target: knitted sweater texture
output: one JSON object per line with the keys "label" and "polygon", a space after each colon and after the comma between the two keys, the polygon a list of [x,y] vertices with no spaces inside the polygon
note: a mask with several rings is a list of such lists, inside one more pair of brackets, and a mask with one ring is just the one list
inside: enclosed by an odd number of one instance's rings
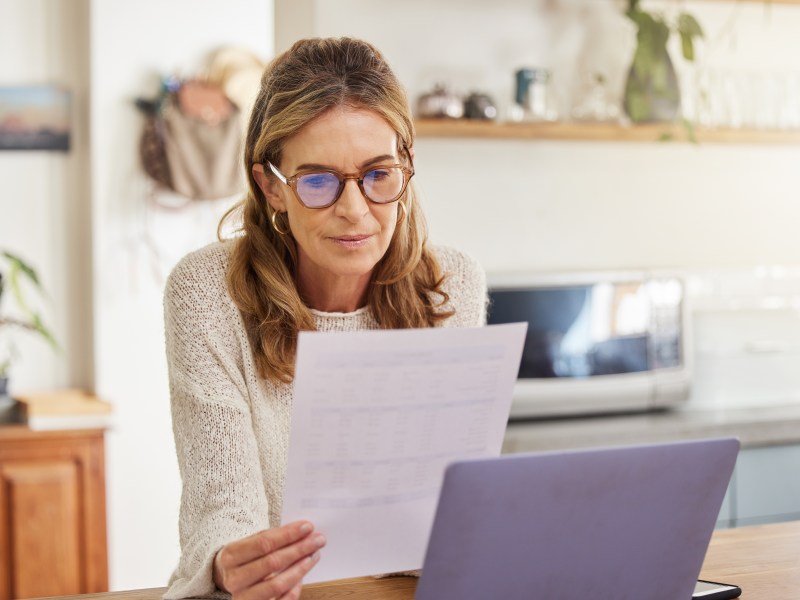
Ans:
{"label": "knitted sweater texture", "polygon": [[[225,544],[280,524],[292,403],[292,385],[271,382],[258,375],[242,317],[227,290],[225,278],[232,242],[218,242],[192,253],[180,261],[168,279],[164,298],[166,343],[174,437],[182,481],[179,529],[182,556],[171,578],[165,599],[226,596],[217,590],[212,579],[213,555]],[[433,250],[447,278],[444,286],[455,314],[442,325],[448,327],[473,327],[485,324],[486,285],[484,272],[474,259],[451,248],[437,247]],[[378,328],[368,307],[349,313],[326,313],[314,311],[317,331],[352,331]]]}

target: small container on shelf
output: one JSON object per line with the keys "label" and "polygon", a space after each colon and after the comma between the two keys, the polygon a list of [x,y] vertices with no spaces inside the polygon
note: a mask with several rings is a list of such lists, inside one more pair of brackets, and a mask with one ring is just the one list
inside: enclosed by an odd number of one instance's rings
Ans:
{"label": "small container on shelf", "polygon": [[542,121],[549,122],[557,120],[558,114],[553,105],[550,89],[550,72],[545,68],[519,68],[515,73],[515,101],[510,110],[509,118],[513,121]]}
{"label": "small container on shelf", "polygon": [[472,92],[464,99],[464,117],[468,119],[489,121],[497,119],[498,114],[496,105],[488,94],[477,92]]}
{"label": "small container on shelf", "polygon": [[597,122],[618,123],[622,122],[622,114],[619,102],[612,100],[609,93],[605,76],[597,72],[592,77],[584,96],[581,100],[572,110],[571,116],[573,120],[580,122]]}
{"label": "small container on shelf", "polygon": [[456,119],[461,118],[464,114],[464,103],[461,97],[448,89],[444,84],[436,83],[432,91],[423,94],[418,98],[417,105],[417,115],[421,118],[447,118]]}

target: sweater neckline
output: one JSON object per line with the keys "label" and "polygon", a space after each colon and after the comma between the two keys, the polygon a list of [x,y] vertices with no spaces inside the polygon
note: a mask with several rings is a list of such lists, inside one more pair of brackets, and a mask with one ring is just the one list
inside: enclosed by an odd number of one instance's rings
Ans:
{"label": "sweater neckline", "polygon": [[310,309],[312,313],[316,316],[323,318],[343,318],[356,317],[365,314],[369,309],[368,305],[355,310],[351,312],[328,312],[322,311],[312,308]]}

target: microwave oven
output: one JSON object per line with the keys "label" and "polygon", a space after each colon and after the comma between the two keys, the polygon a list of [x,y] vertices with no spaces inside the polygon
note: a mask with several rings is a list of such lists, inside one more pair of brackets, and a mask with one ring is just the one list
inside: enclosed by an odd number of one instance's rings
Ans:
{"label": "microwave oven", "polygon": [[677,405],[688,399],[690,388],[689,332],[683,279],[677,274],[626,271],[552,274],[512,274],[489,276],[488,324],[527,321],[528,327],[510,415],[512,420],[655,410]]}

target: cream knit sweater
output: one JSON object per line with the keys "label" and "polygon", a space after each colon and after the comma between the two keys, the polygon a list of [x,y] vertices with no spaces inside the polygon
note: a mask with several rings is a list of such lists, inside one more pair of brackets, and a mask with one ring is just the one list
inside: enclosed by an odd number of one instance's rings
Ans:
{"label": "cream knit sweater", "polygon": [[[181,559],[171,578],[165,599],[222,596],[212,581],[212,557],[223,545],[280,523],[292,402],[292,386],[267,381],[258,376],[242,317],[227,291],[225,277],[232,241],[212,244],[183,258],[175,268],[167,281],[164,300],[166,341],[174,437],[183,485],[179,521]],[[435,248],[435,254],[448,277],[444,286],[456,313],[443,325],[454,327],[471,327],[485,324],[486,288],[484,272],[474,260],[451,248]],[[314,311],[318,331],[350,331],[378,328],[367,307],[351,313],[326,313]]]}

